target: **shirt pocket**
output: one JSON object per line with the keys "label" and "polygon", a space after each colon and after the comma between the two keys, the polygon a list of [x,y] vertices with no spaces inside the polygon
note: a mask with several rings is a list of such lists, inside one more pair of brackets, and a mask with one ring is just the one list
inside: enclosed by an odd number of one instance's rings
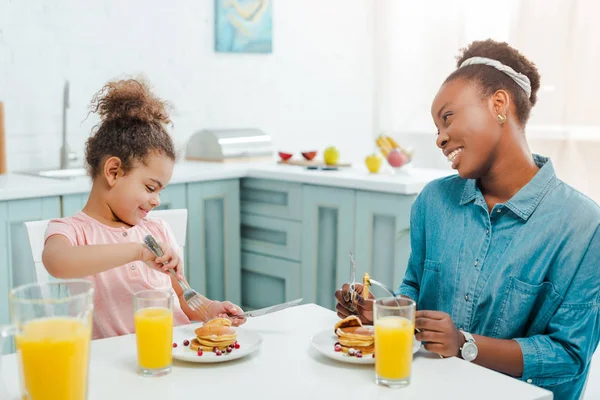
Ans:
{"label": "shirt pocket", "polygon": [[493,337],[508,339],[531,336],[542,333],[545,331],[550,319],[562,301],[562,296],[557,292],[553,283],[548,281],[543,282],[538,285],[527,283],[512,276],[506,289],[503,301],[502,301],[494,329]]}
{"label": "shirt pocket", "polygon": [[438,310],[440,294],[440,274],[441,262],[429,260],[426,259],[424,263],[423,275],[420,284],[418,304],[418,309],[429,310]]}

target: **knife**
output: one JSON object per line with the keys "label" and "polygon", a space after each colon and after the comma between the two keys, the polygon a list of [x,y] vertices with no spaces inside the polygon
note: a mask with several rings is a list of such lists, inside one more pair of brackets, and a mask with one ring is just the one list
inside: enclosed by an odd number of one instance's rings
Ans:
{"label": "knife", "polygon": [[[300,304],[304,298],[300,298],[289,302],[279,304],[264,308],[243,313],[242,316],[246,318],[251,317],[256,317],[283,310],[284,309]],[[236,317],[235,315],[231,317]]]}

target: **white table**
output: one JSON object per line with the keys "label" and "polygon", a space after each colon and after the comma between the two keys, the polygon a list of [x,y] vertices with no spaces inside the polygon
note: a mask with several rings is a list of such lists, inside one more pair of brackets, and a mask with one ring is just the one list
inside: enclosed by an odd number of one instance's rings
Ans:
{"label": "white table", "polygon": [[[550,392],[456,358],[441,359],[423,349],[415,355],[411,385],[405,388],[393,389],[377,386],[374,382],[374,366],[347,364],[328,359],[313,349],[310,344],[311,336],[325,329],[332,329],[338,318],[332,311],[310,304],[251,319],[243,327],[263,335],[261,350],[242,359],[218,364],[200,364],[175,362],[171,375],[158,378],[147,378],[136,375],[136,357],[135,336],[131,335],[95,341],[91,345],[89,400],[142,399],[146,400],[223,399],[389,399],[433,399],[490,400],[499,399],[540,400],[553,399]],[[6,382],[12,382],[11,388],[16,391],[16,360],[14,355],[2,357]]]}

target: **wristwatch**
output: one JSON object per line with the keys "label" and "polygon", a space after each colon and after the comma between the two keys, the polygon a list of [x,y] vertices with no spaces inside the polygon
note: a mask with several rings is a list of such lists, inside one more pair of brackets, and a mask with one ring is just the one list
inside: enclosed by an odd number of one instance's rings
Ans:
{"label": "wristwatch", "polygon": [[475,340],[471,334],[467,332],[460,330],[460,332],[464,335],[465,339],[465,343],[460,349],[462,358],[467,361],[471,362],[471,361],[475,360],[478,354],[478,349]]}

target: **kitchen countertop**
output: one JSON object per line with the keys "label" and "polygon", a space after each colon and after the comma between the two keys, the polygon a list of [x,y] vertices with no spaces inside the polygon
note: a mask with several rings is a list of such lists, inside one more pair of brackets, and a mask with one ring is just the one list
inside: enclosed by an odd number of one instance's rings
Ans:
{"label": "kitchen countertop", "polygon": [[[181,161],[176,164],[170,184],[185,183],[249,177],[345,188],[400,194],[416,194],[431,180],[452,174],[452,170],[413,168],[410,164],[396,171],[392,171],[390,167],[377,174],[370,174],[363,165],[349,168],[341,168],[337,171],[307,170],[305,167],[277,164],[275,159],[271,161],[227,163]],[[64,179],[45,178],[15,173],[10,173],[5,175],[0,175],[0,201],[84,193],[91,189],[91,181],[87,176],[73,179]]]}

